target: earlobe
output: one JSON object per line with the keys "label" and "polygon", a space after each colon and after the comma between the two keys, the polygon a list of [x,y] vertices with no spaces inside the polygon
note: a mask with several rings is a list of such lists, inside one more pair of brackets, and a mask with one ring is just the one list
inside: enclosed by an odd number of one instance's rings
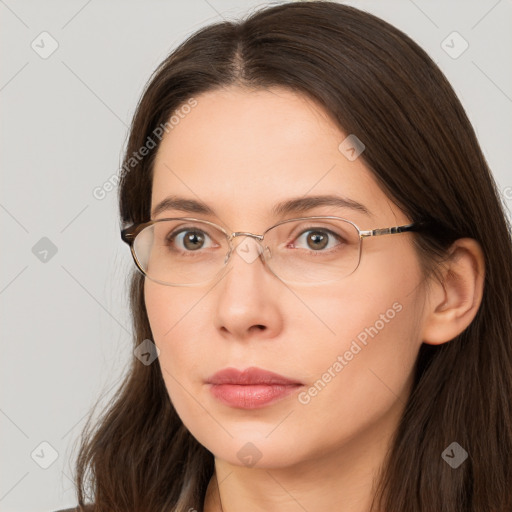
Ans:
{"label": "earlobe", "polygon": [[481,304],[483,295],[485,275],[485,260],[480,244],[475,240],[468,238],[463,238],[456,241],[449,250],[449,254],[441,269],[441,282],[433,282],[427,293],[427,306],[424,311],[424,315],[422,338],[424,343],[436,345],[450,341],[464,331],[471,323],[475,317]]}

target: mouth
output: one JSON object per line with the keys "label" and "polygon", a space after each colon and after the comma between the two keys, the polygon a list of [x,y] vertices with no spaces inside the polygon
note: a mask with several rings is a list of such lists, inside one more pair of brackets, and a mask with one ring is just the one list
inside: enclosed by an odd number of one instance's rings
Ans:
{"label": "mouth", "polygon": [[217,399],[226,405],[236,408],[247,409],[257,409],[271,404],[284,398],[304,385],[300,382],[256,367],[252,367],[242,371],[232,368],[227,368],[216,373],[211,377],[207,381],[211,394]]}

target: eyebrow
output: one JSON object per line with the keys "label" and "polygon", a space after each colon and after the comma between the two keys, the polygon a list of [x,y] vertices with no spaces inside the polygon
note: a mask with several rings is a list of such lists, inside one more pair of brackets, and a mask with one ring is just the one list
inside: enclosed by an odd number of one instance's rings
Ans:
{"label": "eyebrow", "polygon": [[[372,217],[373,215],[367,207],[360,203],[351,199],[334,195],[318,195],[314,196],[306,196],[297,198],[293,198],[279,203],[272,207],[271,212],[274,216],[283,216],[289,214],[305,213],[315,208],[323,206],[332,206],[340,208],[346,208],[358,211],[368,216]],[[196,213],[208,215],[215,215],[215,211],[205,203],[193,199],[189,199],[177,196],[168,196],[156,205],[152,212],[152,218],[165,211],[170,210],[178,210],[187,213]]]}

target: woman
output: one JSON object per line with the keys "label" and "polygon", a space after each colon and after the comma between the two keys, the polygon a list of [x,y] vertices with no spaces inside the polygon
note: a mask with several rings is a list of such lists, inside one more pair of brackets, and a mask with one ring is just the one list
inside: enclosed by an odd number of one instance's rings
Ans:
{"label": "woman", "polygon": [[332,2],[288,3],[264,9],[237,23],[224,22],[201,29],[173,52],[152,75],[133,119],[119,189],[123,241],[130,244],[136,265],[131,287],[135,355],[132,367],[114,400],[95,428],[86,427],[77,464],[78,501],[82,510],[127,511],[339,510],[345,512],[475,512],[512,510],[512,339],[512,247],[510,232],[497,189],[468,118],[450,85],[429,57],[403,33],[368,13]]}

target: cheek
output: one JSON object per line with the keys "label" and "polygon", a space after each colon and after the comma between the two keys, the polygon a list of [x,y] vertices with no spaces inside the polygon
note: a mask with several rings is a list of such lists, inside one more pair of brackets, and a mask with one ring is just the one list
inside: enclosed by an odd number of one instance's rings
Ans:
{"label": "cheek", "polygon": [[[383,251],[377,257],[367,260],[366,264],[361,264],[357,272],[344,280],[324,287],[298,293],[301,302],[290,299],[295,305],[295,309],[301,308],[301,304],[306,305],[311,314],[302,307],[303,326],[310,330],[319,332],[317,338],[325,340],[322,345],[327,348],[335,346],[339,349],[347,342],[357,339],[364,347],[371,339],[390,338],[397,344],[408,339],[409,330],[408,326],[411,319],[413,326],[417,321],[417,313],[414,308],[419,298],[419,283],[421,279],[421,271],[416,259],[409,254],[399,256]],[[293,316],[291,309],[288,316]]]}
{"label": "cheek", "polygon": [[146,279],[144,286],[144,295],[146,308],[152,332],[156,343],[166,344],[176,337],[176,333],[181,333],[181,339],[191,335],[194,325],[199,325],[199,319],[205,317],[203,296],[196,289],[183,287],[173,287],[161,285]]}
{"label": "cheek", "polygon": [[[305,359],[308,363],[309,385],[298,398],[302,409],[297,416],[303,418],[304,425],[307,421],[308,431],[324,433],[320,443],[326,449],[334,442],[346,443],[358,437],[376,440],[385,438],[389,424],[386,419],[398,418],[409,394],[418,345],[414,343],[416,327],[408,316],[411,310],[408,304],[393,302],[390,309],[378,308],[379,315],[371,314],[343,318],[349,319],[351,327],[343,327],[343,333],[332,348],[325,346],[315,354],[306,355]],[[388,323],[380,318],[381,312],[385,315],[388,310]]]}
{"label": "cheek", "polygon": [[[317,337],[316,349],[305,352],[301,355],[307,367],[310,386],[302,396],[302,403],[309,404],[318,411],[317,419],[320,423],[328,416],[345,418],[350,411],[350,421],[355,427],[381,415],[398,400],[405,402],[421,340],[417,305],[421,298],[420,288],[421,272],[415,258],[403,258],[396,263],[392,259],[386,262],[386,272],[382,272],[382,268],[362,267],[359,274],[346,280],[343,289],[331,287],[315,297],[309,296],[309,306],[321,317],[323,325],[317,320],[315,326],[323,334]],[[312,321],[307,330],[314,332]]]}
{"label": "cheek", "polygon": [[198,299],[197,291],[193,291],[186,289],[166,287],[146,280],[144,291],[146,308],[154,342],[160,351],[159,359],[164,379],[168,380],[172,389],[179,384],[174,382],[171,375],[182,382],[184,376],[195,375],[195,369],[200,367],[200,356],[197,341],[200,337],[201,328],[206,324],[200,321],[206,314],[201,303]]}
{"label": "cheek", "polygon": [[204,352],[200,346],[200,340],[203,336],[202,326],[208,325],[206,321],[199,323],[198,319],[207,317],[203,301],[199,301],[197,290],[167,287],[156,284],[146,279],[145,288],[145,298],[146,308],[154,342],[160,351],[158,360],[169,398],[185,426],[192,431],[197,431],[197,426],[204,422],[204,409],[198,405],[197,394],[201,390],[202,378],[206,377],[205,358]]}

